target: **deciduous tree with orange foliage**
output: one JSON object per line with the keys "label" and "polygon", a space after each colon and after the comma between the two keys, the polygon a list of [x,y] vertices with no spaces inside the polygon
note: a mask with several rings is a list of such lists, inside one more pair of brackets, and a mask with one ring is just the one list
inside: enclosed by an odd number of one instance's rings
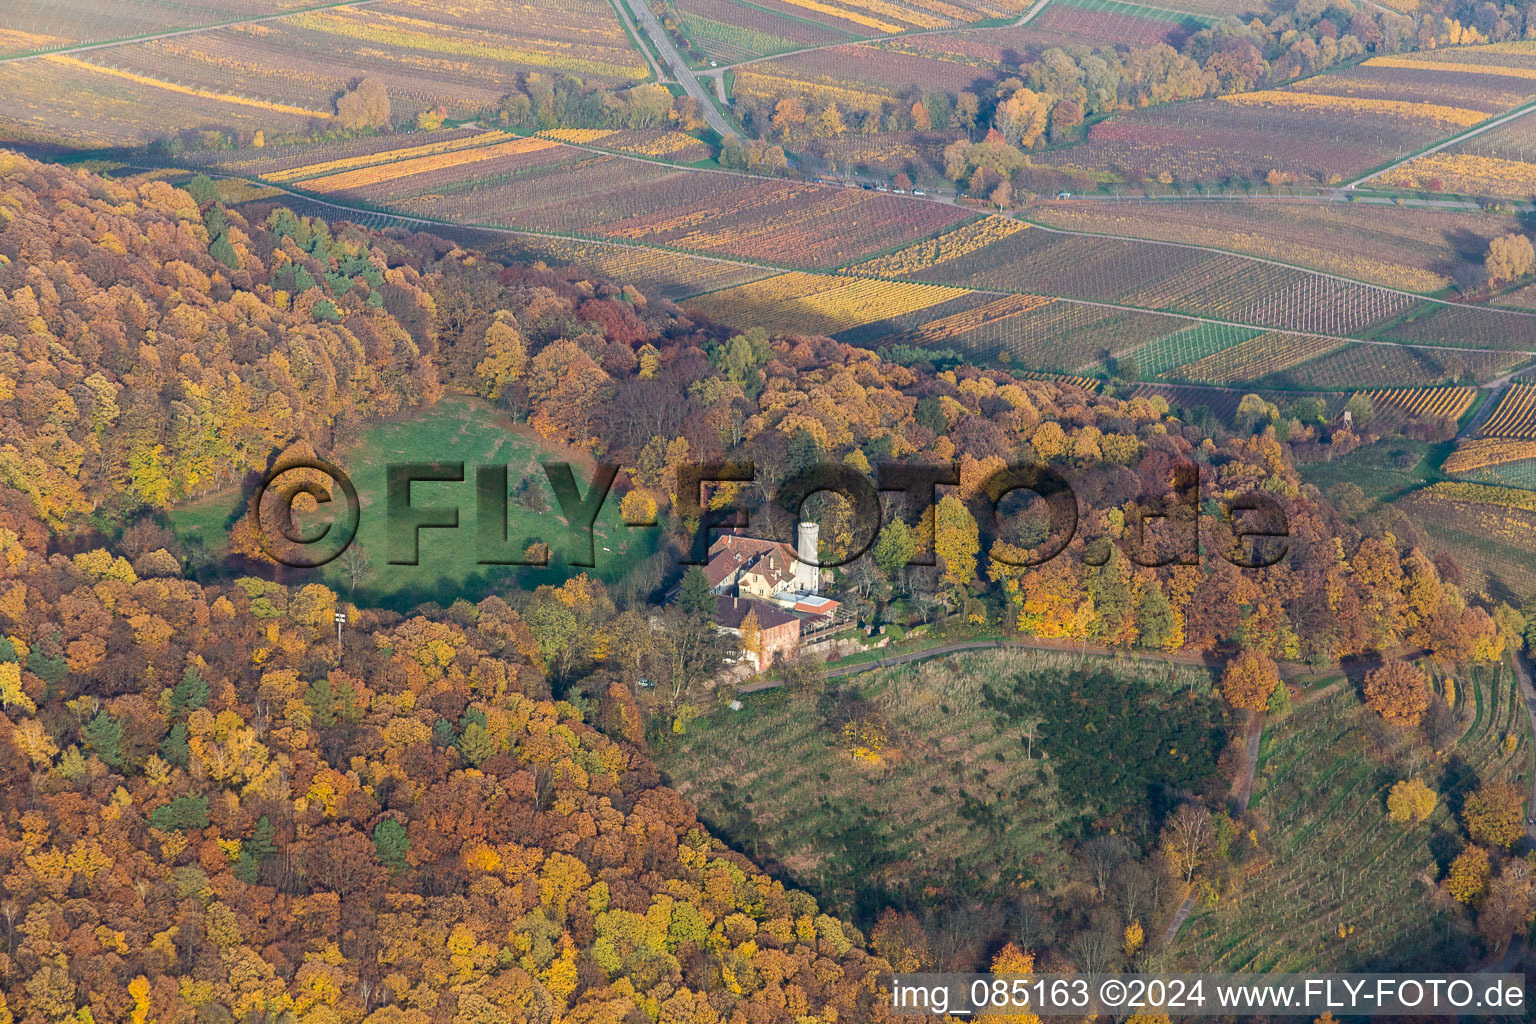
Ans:
{"label": "deciduous tree with orange foliage", "polygon": [[1242,651],[1232,658],[1224,669],[1221,681],[1222,696],[1231,706],[1245,710],[1259,710],[1265,708],[1277,686],[1281,685],[1277,666],[1273,659],[1255,651]]}
{"label": "deciduous tree with orange foliage", "polygon": [[1400,659],[1390,659],[1381,666],[1367,673],[1364,686],[1365,703],[1389,723],[1410,728],[1418,724],[1429,705],[1431,695],[1427,678],[1421,670],[1411,663]]}
{"label": "deciduous tree with orange foliage", "polygon": [[1491,873],[1490,859],[1487,851],[1481,847],[1469,845],[1451,862],[1444,884],[1446,891],[1460,903],[1475,903],[1486,890]]}
{"label": "deciduous tree with orange foliage", "polygon": [[[1034,974],[1035,958],[1034,954],[1022,950],[1015,944],[1010,942],[997,952],[991,963],[991,973],[1006,979],[1012,979],[1026,977]],[[1040,1019],[1036,1014],[1026,1012],[997,1015],[995,1019],[1006,1024],[1039,1024]]]}
{"label": "deciduous tree with orange foliage", "polygon": [[1462,812],[1463,821],[1473,839],[1478,842],[1507,849],[1513,846],[1525,833],[1522,793],[1511,783],[1500,781],[1488,781],[1466,798]]}

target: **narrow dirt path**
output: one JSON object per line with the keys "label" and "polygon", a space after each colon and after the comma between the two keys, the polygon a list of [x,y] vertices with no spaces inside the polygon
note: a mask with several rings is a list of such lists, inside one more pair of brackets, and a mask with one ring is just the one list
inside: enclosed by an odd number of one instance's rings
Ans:
{"label": "narrow dirt path", "polygon": [[[1240,814],[1247,809],[1255,783],[1266,716],[1261,710],[1250,713],[1246,735],[1245,766],[1243,774],[1233,781],[1230,798]],[[1194,908],[1197,894],[1191,890],[1180,904],[1163,933],[1162,942],[1165,947],[1173,942]]]}
{"label": "narrow dirt path", "polygon": [[[872,671],[921,662],[958,653],[998,649],[1017,649],[1120,658],[1157,664],[1180,664],[1190,666],[1215,667],[1202,656],[1136,653],[1101,647],[1071,643],[1056,644],[1040,641],[1016,640],[979,640],[958,642],[903,653],[873,661],[832,668],[826,674],[827,679],[839,679]],[[737,688],[737,694],[757,693],[783,687],[782,681],[768,680]]]}

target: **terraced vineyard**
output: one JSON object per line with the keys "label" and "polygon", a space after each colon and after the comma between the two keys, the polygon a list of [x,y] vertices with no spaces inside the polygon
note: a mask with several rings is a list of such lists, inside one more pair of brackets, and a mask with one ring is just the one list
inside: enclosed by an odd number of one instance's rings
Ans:
{"label": "terraced vineyard", "polygon": [[1357,203],[1284,203],[1236,198],[1221,202],[1099,201],[1084,199],[1046,203],[1031,213],[1032,219],[1054,227],[1202,245],[1290,263],[1391,288],[1431,294],[1454,285],[1470,285],[1478,279],[1487,242],[1509,229],[1509,218],[1475,212],[1401,207],[1385,218],[1379,208]]}
{"label": "terraced vineyard", "polygon": [[[1529,198],[1536,182],[1536,121],[1529,113],[1438,152],[1421,156],[1372,180],[1372,185],[1435,192]],[[1499,44],[1468,50],[1416,54],[1374,59],[1371,64],[1389,61],[1398,66],[1459,77],[1516,75],[1527,80],[1536,78],[1536,49],[1528,45]]]}
{"label": "terraced vineyard", "polygon": [[1144,46],[1160,42],[1178,46],[1189,36],[1211,24],[1215,19],[1176,9],[1178,4],[1163,5],[1128,3],[1121,0],[1054,0],[1031,23],[1039,31],[1056,32],[1100,44],[1117,44],[1129,46]]}
{"label": "terraced vineyard", "polygon": [[809,46],[824,45],[846,41],[869,32],[859,32],[860,26],[834,27],[799,16],[726,0],[669,0],[669,5],[684,37],[701,56],[728,63],[751,59]]}
{"label": "terraced vineyard", "polygon": [[[923,904],[925,886],[944,885],[984,898],[1029,878],[1039,885],[1055,885],[1066,862],[1062,829],[1081,808],[1063,804],[1056,774],[1044,771],[1039,741],[1028,752],[1022,732],[985,692],[990,687],[1006,693],[1036,673],[1069,672],[1100,685],[1142,686],[1137,664],[1036,652],[1005,651],[962,655],[863,676],[839,685],[834,700],[855,701],[886,728],[885,754],[876,761],[851,757],[814,695],[777,692],[747,697],[744,711],[712,710],[659,748],[658,764],[685,796],[699,804],[701,818],[738,846],[847,912],[865,919],[889,903]],[[1158,684],[1159,698],[1181,713],[1203,707],[1212,677],[1205,669],[1180,667]],[[1060,753],[1051,755],[1060,772],[1067,761]]]}
{"label": "terraced vineyard", "polygon": [[1148,343],[1126,354],[1143,378],[1169,377],[1180,366],[1198,361],[1210,355],[1264,334],[1256,329],[1239,328],[1216,324],[1196,323],[1191,326]]}
{"label": "terraced vineyard", "polygon": [[[1256,855],[1236,888],[1193,913],[1173,946],[1174,957],[1215,971],[1307,971],[1327,965],[1332,969],[1417,969],[1465,962],[1465,946],[1447,943],[1442,908],[1433,889],[1443,872],[1444,851],[1456,829],[1450,810],[1483,779],[1528,780],[1532,738],[1513,672],[1507,665],[1475,667],[1455,680],[1463,729],[1445,759],[1426,767],[1428,780],[1442,798],[1428,822],[1406,828],[1387,819],[1384,796],[1399,776],[1373,760],[1365,722],[1369,715],[1349,682],[1301,696],[1291,718],[1267,724],[1251,808],[1264,823],[1263,844],[1268,855]],[[1518,739],[1513,751],[1503,744],[1508,734]]]}
{"label": "terraced vineyard", "polygon": [[1462,441],[1441,466],[1445,474],[1460,480],[1497,486],[1536,490],[1536,440],[1529,440],[1492,437],[1480,437]]}
{"label": "terraced vineyard", "polygon": [[703,292],[724,289],[774,275],[770,269],[727,261],[688,256],[640,246],[585,240],[580,241],[527,235],[507,236],[489,250],[494,254],[516,262],[542,262],[551,266],[576,268],[585,273],[597,271],[613,279],[631,284],[645,295],[679,299]]}
{"label": "terraced vineyard", "polygon": [[5,10],[5,23],[0,32],[0,56],[10,57],[67,47],[225,23],[243,18],[256,18],[322,5],[314,0],[180,0],[176,3],[145,3],[140,0],[15,0]]}
{"label": "terraced vineyard", "polygon": [[1476,389],[1468,387],[1454,388],[1422,389],[1404,388],[1379,389],[1360,393],[1377,409],[1393,408],[1415,417],[1438,417],[1457,420],[1470,408],[1477,395]]}
{"label": "terraced vineyard", "polygon": [[1481,426],[1480,435],[1486,437],[1530,439],[1536,437],[1536,384],[1517,383],[1510,386],[1503,394],[1489,419]]}
{"label": "terraced vineyard", "polygon": [[[1536,353],[1536,317],[1525,311],[1443,302],[1402,290],[1189,244],[1052,229],[952,205],[825,184],[685,169],[617,153],[691,146],[699,141],[675,131],[625,132],[603,129],[554,129],[531,138],[465,130],[395,148],[371,140],[334,147],[317,160],[248,151],[219,155],[216,166],[312,193],[434,220],[619,242],[682,254],[718,257],[768,270],[823,271],[953,289],[947,292],[908,287],[886,289],[897,303],[882,316],[868,286],[858,299],[828,283],[785,277],[807,293],[770,297],[761,287],[707,299],[697,307],[715,319],[758,322],[775,330],[834,333],[859,344],[937,344],[1039,371],[1293,390],[1432,385],[1494,378],[1529,362]],[[679,275],[649,276],[669,298],[721,291],[763,275],[711,268],[690,288]],[[1437,279],[1415,278],[1404,268],[1404,282],[1429,287]],[[1393,235],[1386,244],[1400,251],[1409,243]],[[975,291],[976,301],[950,302]]]}
{"label": "terraced vineyard", "polygon": [[968,253],[908,276],[977,288],[1035,292],[1140,306],[1153,310],[1229,320],[1282,330],[1336,334],[1354,333],[1414,309],[1417,300],[1400,293],[1281,266],[1185,246],[1033,230],[1006,237],[978,251]]}
{"label": "terraced vineyard", "polygon": [[753,323],[781,333],[831,335],[879,321],[886,321],[968,296],[967,290],[920,284],[895,284],[877,280],[842,276],[789,273],[695,298],[687,306],[725,324]]}

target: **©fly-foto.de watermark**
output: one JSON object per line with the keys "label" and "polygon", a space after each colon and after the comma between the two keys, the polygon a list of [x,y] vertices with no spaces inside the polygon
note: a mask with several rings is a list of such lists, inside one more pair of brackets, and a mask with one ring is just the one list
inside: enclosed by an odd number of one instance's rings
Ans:
{"label": "\u00a9fly-foto.de watermark", "polygon": [[[459,531],[464,507],[474,508],[474,551],[479,565],[547,566],[549,546],[513,541],[508,532],[509,472],[507,465],[434,461],[391,463],[385,468],[387,564],[419,565],[422,530]],[[870,550],[878,538],[886,515],[882,494],[901,494],[907,519],[927,532],[910,565],[933,565],[935,517],[924,513],[937,503],[939,487],[960,485],[959,463],[881,463],[871,476],[845,463],[818,463],[780,482],[767,503],[767,539],[781,538],[792,548],[793,531],[812,495],[835,492],[850,505],[853,537],[842,553],[811,564],[829,569],[853,562]],[[340,466],[317,458],[280,460],[258,483],[250,506],[255,536],[263,551],[277,563],[296,568],[318,568],[338,558],[356,538],[363,507],[356,487]],[[1041,541],[1016,556],[997,548],[991,558],[1015,567],[1037,567],[1066,552],[1080,525],[1080,499],[1063,473],[1043,464],[1004,465],[978,484],[969,503],[984,534],[998,535],[1003,500],[1016,493],[1035,497],[1047,520]],[[1194,463],[1175,463],[1167,494],[1140,497],[1126,507],[1126,531],[1120,545],[1133,563],[1146,567],[1198,564],[1201,552],[1199,525],[1202,510],[1199,469]],[[747,508],[701,500],[706,484],[743,485],[757,482],[753,462],[690,463],[676,467],[676,513],[684,523],[696,524],[681,564],[706,565],[713,532],[755,528]],[[1238,568],[1261,569],[1277,564],[1288,552],[1289,523],[1279,500],[1265,491],[1253,491],[1214,503],[1228,524],[1231,542],[1220,554]],[[597,464],[584,492],[570,463],[548,462],[541,467],[565,522],[568,564],[577,568],[597,565],[594,527],[621,468],[614,463]],[[414,483],[470,484],[461,501],[418,505],[412,491]],[[336,506],[339,491],[340,510],[316,530],[302,530],[293,515],[301,494],[322,507]],[[1152,524],[1161,520],[1173,535],[1154,545]],[[1083,555],[1085,561],[1101,566],[1109,555]],[[630,528],[654,528],[654,521],[625,523]]]}

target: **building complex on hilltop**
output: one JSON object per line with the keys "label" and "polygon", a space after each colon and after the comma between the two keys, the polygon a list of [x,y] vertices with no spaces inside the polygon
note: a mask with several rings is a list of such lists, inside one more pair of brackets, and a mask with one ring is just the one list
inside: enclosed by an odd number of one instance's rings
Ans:
{"label": "building complex on hilltop", "polygon": [[[821,596],[822,569],[817,566],[818,528],[814,522],[801,522],[798,528],[798,550],[789,544],[733,534],[722,535],[712,544],[704,574],[717,598],[715,622],[722,631],[743,637],[747,656],[759,671],[767,668],[777,660],[794,658],[799,652],[801,636],[819,631],[833,624],[840,602]],[[755,619],[755,629],[748,620]]]}

